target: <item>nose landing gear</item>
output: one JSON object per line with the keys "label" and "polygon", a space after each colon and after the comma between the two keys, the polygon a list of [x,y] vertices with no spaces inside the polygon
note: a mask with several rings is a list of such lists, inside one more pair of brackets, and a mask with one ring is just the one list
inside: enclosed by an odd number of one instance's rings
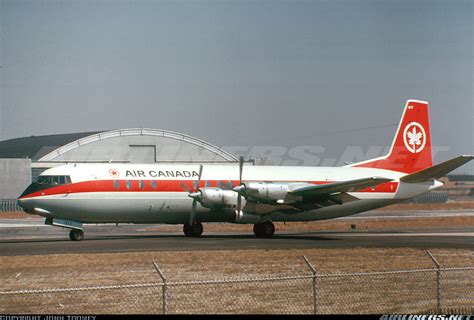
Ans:
{"label": "nose landing gear", "polygon": [[72,241],[79,241],[83,240],[84,234],[82,230],[78,229],[72,229],[70,232],[69,236]]}
{"label": "nose landing gear", "polygon": [[75,241],[79,241],[83,240],[84,236],[84,232],[82,230],[82,223],[80,222],[62,219],[58,218],[48,217],[45,220],[45,224],[48,225],[71,229],[70,232],[69,236],[70,240]]}

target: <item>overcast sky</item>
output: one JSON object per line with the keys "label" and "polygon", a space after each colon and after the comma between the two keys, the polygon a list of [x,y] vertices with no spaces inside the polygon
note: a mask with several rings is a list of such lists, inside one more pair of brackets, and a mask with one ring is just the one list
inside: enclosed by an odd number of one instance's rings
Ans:
{"label": "overcast sky", "polygon": [[0,140],[24,136],[137,127],[161,128],[189,134],[221,146],[253,146],[257,145],[300,146],[323,146],[331,156],[339,157],[348,146],[382,146],[390,144],[406,99],[411,98],[430,101],[433,143],[446,150],[436,156],[437,162],[461,154],[474,153],[474,117],[473,42],[474,6],[472,1],[199,1],[42,1],[0,0],[1,37]]}

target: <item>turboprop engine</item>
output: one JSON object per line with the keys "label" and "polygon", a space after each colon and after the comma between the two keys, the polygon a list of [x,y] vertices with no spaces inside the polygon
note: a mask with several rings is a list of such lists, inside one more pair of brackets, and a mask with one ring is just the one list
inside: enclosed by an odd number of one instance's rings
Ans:
{"label": "turboprop engine", "polygon": [[[180,183],[183,189],[188,192],[188,196],[193,199],[190,216],[189,225],[193,225],[196,217],[196,208],[198,203],[204,207],[214,210],[220,210],[235,212],[235,221],[238,223],[258,223],[260,220],[260,216],[254,215],[250,213],[243,212],[242,210],[247,202],[245,198],[242,197],[241,193],[231,189],[232,190],[217,188],[208,188],[210,187],[199,188],[202,176],[203,166],[200,165],[199,170],[198,179],[194,184],[194,188],[191,188],[184,183]],[[240,157],[239,161],[240,173],[240,177],[239,182],[243,181],[241,176],[243,164],[243,157]]]}
{"label": "turboprop engine", "polygon": [[[253,214],[244,212],[238,209],[239,204],[239,194],[232,190],[225,190],[217,188],[203,188],[192,194],[190,196],[196,199],[202,206],[210,209],[230,211],[230,212],[235,213],[235,222],[239,223],[248,224],[246,223],[254,224],[260,222],[260,216]],[[240,201],[242,201],[240,205],[242,209],[246,203],[246,199],[241,199]]]}
{"label": "turboprop engine", "polygon": [[236,208],[238,199],[238,194],[231,190],[225,190],[217,188],[203,188],[198,190],[197,198],[201,205],[207,208],[213,209],[228,208]]}
{"label": "turboprop engine", "polygon": [[288,192],[290,191],[289,184],[277,183],[255,182],[248,182],[234,188],[234,191],[240,192],[246,199],[257,202],[270,204],[285,203],[287,198]]}

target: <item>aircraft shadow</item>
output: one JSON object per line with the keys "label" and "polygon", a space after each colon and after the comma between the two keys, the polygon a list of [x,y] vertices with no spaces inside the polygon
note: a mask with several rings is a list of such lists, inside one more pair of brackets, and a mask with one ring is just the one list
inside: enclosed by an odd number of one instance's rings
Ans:
{"label": "aircraft shadow", "polygon": [[276,235],[271,238],[257,238],[253,235],[249,234],[215,234],[207,235],[205,234],[200,237],[193,237],[189,238],[179,234],[158,234],[154,235],[150,234],[146,235],[95,235],[85,236],[83,241],[77,242],[71,241],[66,235],[64,238],[36,239],[16,239],[0,240],[0,244],[31,243],[51,243],[66,242],[72,244],[78,244],[93,241],[106,241],[142,239],[160,239],[164,240],[169,239],[173,239],[177,240],[182,239],[185,243],[191,240],[192,242],[201,241],[206,245],[206,240],[250,240],[256,243],[263,242],[289,240],[314,241],[331,241],[344,240],[332,237],[323,237],[304,233],[306,234],[284,234]]}

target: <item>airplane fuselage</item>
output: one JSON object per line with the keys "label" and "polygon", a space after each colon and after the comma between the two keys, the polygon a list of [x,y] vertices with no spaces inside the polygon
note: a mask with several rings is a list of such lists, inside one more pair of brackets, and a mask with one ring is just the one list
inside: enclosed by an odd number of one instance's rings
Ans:
{"label": "airplane fuselage", "polygon": [[[190,209],[193,201],[183,188],[182,183],[194,189],[199,169],[198,165],[162,164],[139,165],[131,164],[72,164],[49,169],[41,175],[48,177],[68,177],[70,183],[53,182],[44,188],[26,190],[21,199],[22,206],[29,212],[49,217],[54,217],[86,223],[152,223],[181,224],[189,221]],[[263,219],[275,221],[305,221],[327,219],[349,215],[391,204],[431,190],[441,185],[430,182],[416,185],[400,183],[399,178],[404,175],[398,172],[380,169],[344,167],[340,168],[324,167],[260,166],[244,165],[243,182],[258,181],[299,184],[323,184],[351,180],[371,176],[383,177],[394,181],[349,193],[361,200],[357,201],[319,208],[314,210],[285,213],[284,205],[261,204],[269,212],[265,214],[247,215],[237,222],[235,208],[217,210],[198,206],[197,211],[197,219],[202,222],[223,222],[256,223]],[[236,164],[230,165],[204,165],[199,187],[222,188],[231,181],[234,187],[239,184],[239,169]]]}
{"label": "airplane fuselage", "polygon": [[163,163],[157,164],[70,164],[46,170],[31,184],[19,198],[19,203],[27,212],[44,216],[48,224],[72,229],[70,235],[71,240],[83,239],[82,223],[148,223],[183,224],[183,230],[186,236],[200,236],[203,231],[202,222],[228,222],[254,225],[254,234],[258,237],[270,237],[274,235],[275,227],[272,222],[321,220],[345,216],[385,206],[417,196],[443,186],[436,179],[471,160],[474,156],[461,156],[433,166],[428,106],[426,101],[408,100],[389,153],[385,156],[341,167],[305,167],[259,166],[245,165],[241,156],[238,164],[232,163],[224,165],[180,164]]}

